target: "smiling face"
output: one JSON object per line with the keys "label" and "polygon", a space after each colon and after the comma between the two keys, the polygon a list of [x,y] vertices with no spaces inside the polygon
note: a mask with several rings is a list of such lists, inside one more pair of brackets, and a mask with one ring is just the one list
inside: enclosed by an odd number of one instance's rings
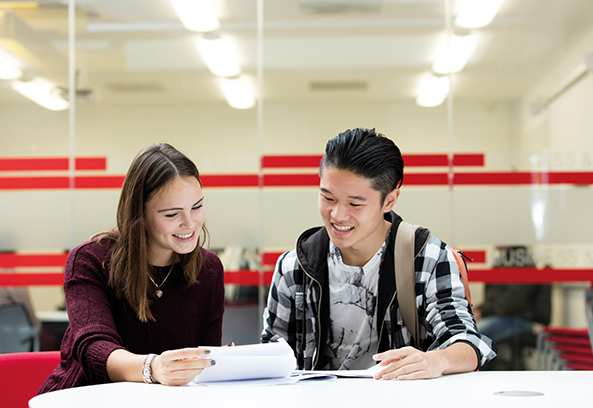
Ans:
{"label": "smiling face", "polygon": [[194,177],[176,177],[155,194],[147,203],[144,219],[146,227],[149,263],[156,266],[164,266],[170,264],[174,253],[185,254],[192,252],[196,247],[201,229],[205,219],[205,210],[203,204],[204,196],[198,180]]}
{"label": "smiling face", "polygon": [[320,213],[332,243],[340,249],[344,263],[354,266],[364,266],[379,249],[385,240],[392,224],[384,220],[383,213],[391,211],[399,195],[399,188],[388,194],[382,203],[381,193],[371,187],[371,180],[357,175],[347,170],[332,168],[325,168],[322,172],[318,205]]}

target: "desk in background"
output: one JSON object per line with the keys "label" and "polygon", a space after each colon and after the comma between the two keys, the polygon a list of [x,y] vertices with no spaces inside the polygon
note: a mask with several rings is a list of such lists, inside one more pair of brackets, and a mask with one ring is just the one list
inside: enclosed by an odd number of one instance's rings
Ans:
{"label": "desk in background", "polygon": [[60,347],[63,336],[69,324],[69,319],[66,311],[47,311],[43,312],[37,312],[36,316],[40,323],[41,327],[40,339],[41,351],[51,351],[60,350]]}
{"label": "desk in background", "polygon": [[[121,408],[136,407],[151,408],[176,407],[221,407],[260,408],[264,406],[288,408],[307,408],[328,407],[351,408],[394,406],[408,407],[415,406],[439,407],[477,406],[481,408],[500,407],[508,408],[521,407],[555,408],[559,407],[584,406],[591,403],[592,398],[593,371],[542,371],[518,372],[476,372],[445,376],[430,380],[404,381],[379,381],[371,379],[342,379],[319,381],[305,381],[290,385],[250,386],[243,384],[228,384],[209,387],[203,385],[176,387],[138,383],[118,383],[89,386],[57,391],[37,396],[29,401],[29,408]],[[495,394],[502,391],[529,391],[544,394],[539,396],[502,396]]]}

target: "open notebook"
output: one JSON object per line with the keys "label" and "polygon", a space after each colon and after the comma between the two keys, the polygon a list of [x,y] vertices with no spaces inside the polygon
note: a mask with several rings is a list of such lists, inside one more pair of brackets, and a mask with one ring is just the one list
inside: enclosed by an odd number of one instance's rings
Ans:
{"label": "open notebook", "polygon": [[296,359],[293,351],[285,340],[281,338],[279,342],[228,347],[208,347],[211,353],[203,358],[216,360],[216,365],[206,368],[189,383],[191,384],[202,384],[226,381],[276,379],[279,380],[265,383],[293,383],[299,381],[311,379],[329,379],[339,377],[371,378],[376,370],[380,369],[378,365],[366,370],[336,371],[314,371],[296,370]]}

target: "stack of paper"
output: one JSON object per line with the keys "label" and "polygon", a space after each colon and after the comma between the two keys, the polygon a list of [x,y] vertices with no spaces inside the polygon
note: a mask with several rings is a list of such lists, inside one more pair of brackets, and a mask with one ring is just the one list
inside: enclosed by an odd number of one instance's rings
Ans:
{"label": "stack of paper", "polygon": [[219,381],[247,380],[256,379],[289,377],[296,367],[296,360],[293,350],[282,338],[280,342],[229,347],[208,347],[211,353],[203,357],[217,361],[214,366],[206,368],[190,382],[199,383]]}

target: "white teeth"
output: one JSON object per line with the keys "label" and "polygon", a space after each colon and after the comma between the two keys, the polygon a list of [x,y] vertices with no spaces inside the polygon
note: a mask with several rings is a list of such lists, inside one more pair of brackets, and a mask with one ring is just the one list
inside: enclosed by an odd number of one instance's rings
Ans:
{"label": "white teeth", "polygon": [[354,228],[354,226],[338,226],[334,224],[334,227],[339,231],[346,231],[350,230]]}
{"label": "white teeth", "polygon": [[190,234],[181,235],[175,234],[174,235],[179,238],[184,239],[190,238],[193,234],[194,233],[190,233]]}

